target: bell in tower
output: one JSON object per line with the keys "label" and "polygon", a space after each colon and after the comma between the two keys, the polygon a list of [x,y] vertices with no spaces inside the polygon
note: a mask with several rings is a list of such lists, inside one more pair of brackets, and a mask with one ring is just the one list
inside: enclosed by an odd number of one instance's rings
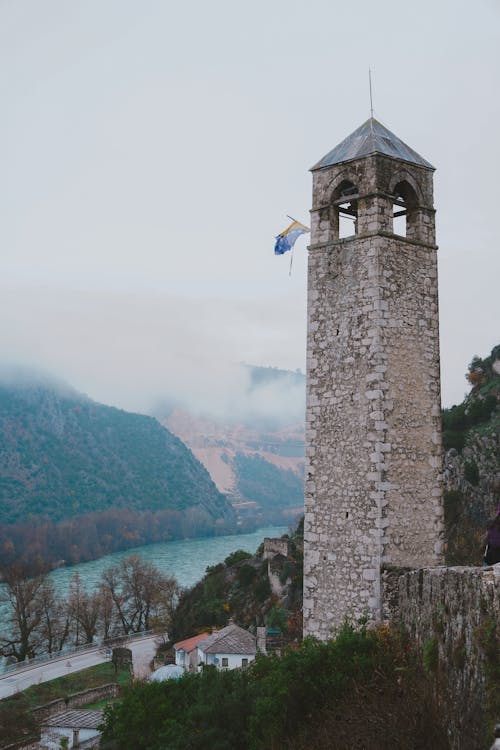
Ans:
{"label": "bell in tower", "polygon": [[304,532],[304,634],[326,639],[345,620],[366,617],[377,622],[384,617],[383,571],[438,565],[441,561],[443,534],[437,262],[433,199],[433,166],[372,117],[313,166],[313,200],[308,268],[308,304],[305,521]]}

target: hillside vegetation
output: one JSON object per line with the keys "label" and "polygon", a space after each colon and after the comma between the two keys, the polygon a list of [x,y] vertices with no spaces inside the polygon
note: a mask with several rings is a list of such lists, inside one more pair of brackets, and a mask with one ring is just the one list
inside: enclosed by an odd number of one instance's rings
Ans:
{"label": "hillside vegetation", "polygon": [[[258,626],[267,625],[281,630],[288,639],[301,638],[302,632],[301,612],[302,608],[303,552],[303,519],[296,530],[281,538],[287,540],[288,554],[278,556],[270,563],[264,559],[264,544],[260,546],[254,556],[240,550],[228,556],[224,562],[208,567],[202,580],[182,593],[172,618],[170,634],[174,641],[214,627],[225,627],[231,617],[241,625],[254,630]],[[269,576],[270,567],[273,577],[281,583],[273,592]]]}
{"label": "hillside vegetation", "polygon": [[[210,479],[209,474],[183,443],[153,418],[102,405],[71,390],[46,383],[40,384],[25,381],[19,385],[0,383],[0,564],[11,561],[20,554],[19,546],[39,545],[47,535],[64,546],[64,540],[72,537],[94,547],[85,551],[84,558],[97,556],[121,539],[125,547],[141,543],[149,530],[155,537],[146,541],[157,541],[165,529],[167,538],[214,531],[217,523],[225,530],[234,528],[235,513]],[[71,550],[60,549],[57,554],[66,559],[72,556]],[[74,535],[68,527],[81,519]],[[37,554],[43,558],[44,550],[39,548]]]}
{"label": "hillside vegetation", "polygon": [[469,366],[466,378],[472,388],[462,403],[443,411],[443,446],[445,455],[444,466],[445,493],[444,498],[447,541],[447,563],[456,565],[465,564],[481,565],[485,541],[486,526],[495,514],[500,500],[500,467],[499,444],[500,422],[500,346],[496,346],[487,358],[474,357]]}

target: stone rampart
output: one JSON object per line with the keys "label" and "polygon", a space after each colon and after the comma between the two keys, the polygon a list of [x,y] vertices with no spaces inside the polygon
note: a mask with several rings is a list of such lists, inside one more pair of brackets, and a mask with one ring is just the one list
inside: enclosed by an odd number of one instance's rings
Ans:
{"label": "stone rampart", "polygon": [[500,721],[497,682],[500,676],[500,565],[492,568],[443,567],[402,572],[395,586],[395,576],[391,576],[390,596],[393,622],[403,624],[412,642],[421,650],[425,667],[433,679],[436,699],[448,730],[451,750],[481,750],[491,736],[494,723]]}

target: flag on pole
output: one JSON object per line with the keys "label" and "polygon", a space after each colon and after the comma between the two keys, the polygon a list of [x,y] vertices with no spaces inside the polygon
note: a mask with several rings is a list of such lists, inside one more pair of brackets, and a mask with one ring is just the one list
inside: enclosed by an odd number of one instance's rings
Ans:
{"label": "flag on pole", "polygon": [[297,221],[294,220],[290,226],[280,233],[276,238],[274,250],[275,255],[282,255],[293,248],[294,244],[298,237],[304,233],[310,232],[310,228]]}

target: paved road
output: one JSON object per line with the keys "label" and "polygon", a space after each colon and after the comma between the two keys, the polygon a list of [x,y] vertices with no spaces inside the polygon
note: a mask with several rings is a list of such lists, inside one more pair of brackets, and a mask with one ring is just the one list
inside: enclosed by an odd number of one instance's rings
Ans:
{"label": "paved road", "polygon": [[[70,654],[50,661],[44,662],[38,665],[28,666],[0,676],[0,699],[10,696],[35,684],[39,684],[90,667],[108,660],[97,648],[81,653]],[[134,677],[145,677],[150,673],[149,664],[155,653],[156,649],[155,644],[156,636],[149,636],[129,642],[125,645],[132,650]]]}

